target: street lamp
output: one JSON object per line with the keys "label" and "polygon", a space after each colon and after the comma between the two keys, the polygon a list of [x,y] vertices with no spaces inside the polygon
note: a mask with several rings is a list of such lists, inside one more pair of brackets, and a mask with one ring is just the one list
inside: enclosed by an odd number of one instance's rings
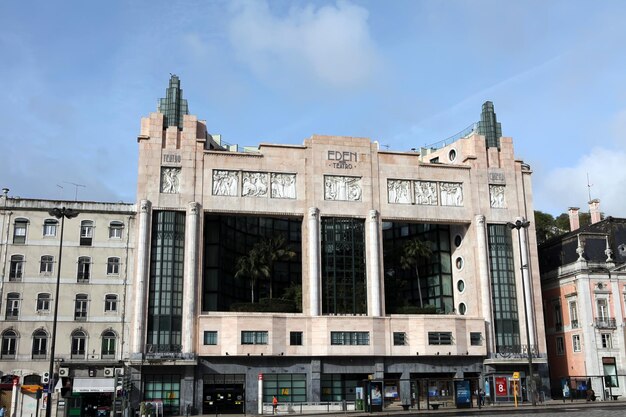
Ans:
{"label": "street lamp", "polygon": [[52,395],[55,386],[54,375],[54,362],[56,338],[56,332],[58,316],[59,292],[61,272],[61,267],[63,243],[64,223],[65,218],[71,219],[75,217],[79,214],[78,211],[64,207],[60,208],[54,208],[47,213],[61,220],[60,239],[59,248],[57,274],[54,304],[53,324],[51,336],[50,358],[49,367],[49,376],[48,391],[46,409],[46,417],[51,417],[52,405]]}
{"label": "street lamp", "polygon": [[505,225],[511,229],[517,229],[518,233],[519,252],[520,262],[520,270],[522,278],[523,306],[524,306],[525,322],[527,342],[528,363],[530,383],[528,389],[531,401],[533,406],[536,406],[536,402],[534,386],[535,386],[533,374],[532,350],[530,338],[530,334],[528,314],[528,308],[526,300],[526,289],[523,281],[524,273],[524,269],[529,267],[523,263],[522,250],[523,250],[521,237],[522,229],[528,229],[530,222],[519,217],[514,223],[509,222]]}

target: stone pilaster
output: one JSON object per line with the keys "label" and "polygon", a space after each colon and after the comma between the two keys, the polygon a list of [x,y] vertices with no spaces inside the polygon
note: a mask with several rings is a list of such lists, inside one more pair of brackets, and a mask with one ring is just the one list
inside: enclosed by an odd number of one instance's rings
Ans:
{"label": "stone pilaster", "polygon": [[475,220],[477,241],[477,245],[476,249],[478,257],[479,280],[476,281],[480,285],[481,303],[482,313],[485,320],[485,337],[487,342],[488,352],[492,353],[496,351],[495,346],[494,325],[493,321],[490,272],[488,261],[487,227],[484,215],[476,215]]}
{"label": "stone pilaster", "polygon": [[137,270],[134,282],[134,303],[133,336],[131,346],[131,354],[140,354],[144,352],[145,339],[146,311],[146,290],[149,277],[150,249],[152,208],[149,200],[141,200],[139,206],[139,213],[137,242]]}
{"label": "stone pilaster", "polygon": [[186,222],[185,239],[185,259],[184,263],[183,304],[182,333],[182,350],[183,354],[193,354],[195,351],[195,325],[196,306],[198,282],[198,260],[199,236],[200,204],[196,202],[191,202],[188,206]]}
{"label": "stone pilaster", "polygon": [[319,210],[314,207],[308,209],[308,239],[309,283],[309,316],[318,316],[321,314],[320,301],[320,251],[320,240],[319,233],[320,221]]}
{"label": "stone pilaster", "polygon": [[368,214],[366,241],[367,248],[368,276],[368,281],[369,299],[371,302],[371,306],[368,306],[368,315],[378,317],[382,315],[381,289],[380,276],[379,232],[379,221],[377,210],[370,210]]}

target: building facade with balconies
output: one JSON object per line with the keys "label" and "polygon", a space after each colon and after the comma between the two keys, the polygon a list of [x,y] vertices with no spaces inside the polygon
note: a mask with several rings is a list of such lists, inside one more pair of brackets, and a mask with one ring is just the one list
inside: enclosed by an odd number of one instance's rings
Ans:
{"label": "building facade with balconies", "polygon": [[[507,227],[507,222],[532,216],[531,168],[515,157],[511,138],[502,137],[491,102],[485,103],[480,123],[453,142],[409,152],[386,151],[367,138],[314,135],[299,145],[260,144],[258,148],[244,149],[222,143],[219,136],[209,134],[205,123],[188,113],[178,78],[174,76],[157,112],[142,119],[139,146],[136,259],[129,365],[135,387],[133,402],[145,399],[162,404],[166,413],[181,413],[189,407],[199,412],[235,412],[260,413],[276,394],[281,405],[334,401],[355,401],[369,382],[384,382],[385,402],[424,406],[428,399],[451,399],[455,381],[468,381],[471,391],[483,387],[496,400],[513,400],[507,386],[496,393],[496,384],[519,370],[526,385],[529,353],[534,358],[537,389],[549,390],[534,224],[517,232]],[[528,333],[523,307],[528,306]]]}
{"label": "building facade with balconies", "polygon": [[[115,369],[122,373],[127,356],[129,336],[127,302],[134,265],[135,204],[39,200],[10,197],[7,191],[0,201],[2,278],[0,285],[0,370],[4,384],[0,400],[12,414],[21,415],[37,412],[37,390],[48,382],[54,309],[61,239],[61,221],[48,212],[53,209],[63,207],[78,211],[78,216],[64,221],[54,368],[59,388],[73,388],[74,395],[66,399],[65,412],[78,416],[87,408],[100,405],[110,406],[112,401]],[[21,396],[12,398],[10,392],[14,378],[18,381]]]}
{"label": "building facade with balconies", "polygon": [[569,208],[571,232],[545,242],[539,249],[544,313],[546,320],[546,338],[550,369],[551,384],[554,396],[586,397],[588,389],[592,389],[599,398],[607,399],[614,395],[624,395],[626,380],[626,349],[624,336],[626,291],[626,220],[609,217],[601,221],[598,200],[592,200],[590,204],[591,224],[579,228],[578,208]]}

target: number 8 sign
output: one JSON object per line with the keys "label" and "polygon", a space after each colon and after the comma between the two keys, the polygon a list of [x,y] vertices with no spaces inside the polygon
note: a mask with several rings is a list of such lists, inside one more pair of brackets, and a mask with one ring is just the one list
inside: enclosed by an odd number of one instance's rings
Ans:
{"label": "number 8 sign", "polygon": [[496,377],[495,380],[495,391],[496,396],[507,396],[508,394],[507,383],[507,379],[504,377]]}

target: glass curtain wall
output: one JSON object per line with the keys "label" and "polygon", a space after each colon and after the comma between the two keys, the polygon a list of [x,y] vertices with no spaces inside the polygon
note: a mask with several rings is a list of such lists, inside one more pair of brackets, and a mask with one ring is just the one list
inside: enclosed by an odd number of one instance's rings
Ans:
{"label": "glass curtain wall", "polygon": [[185,226],[185,212],[157,211],[153,217],[150,274],[148,305],[148,318],[147,341],[149,353],[166,352],[179,352],[181,348],[183,289],[183,281]]}

